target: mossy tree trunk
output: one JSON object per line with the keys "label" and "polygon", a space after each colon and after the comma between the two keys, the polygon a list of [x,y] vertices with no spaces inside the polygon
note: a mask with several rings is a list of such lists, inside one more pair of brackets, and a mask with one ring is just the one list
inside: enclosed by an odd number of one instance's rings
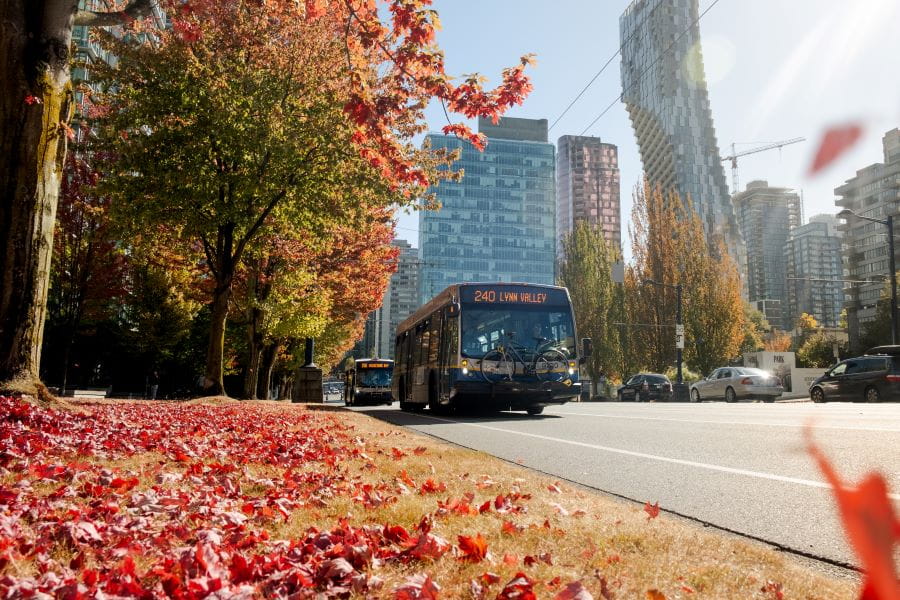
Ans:
{"label": "mossy tree trunk", "polygon": [[72,94],[69,66],[73,27],[77,24],[104,26],[122,23],[124,18],[141,18],[152,8],[153,0],[138,0],[118,13],[98,13],[77,10],[78,0],[0,0],[0,108],[0,388],[15,378],[38,383],[42,339],[45,320],[54,224],[65,155],[68,125],[72,110]]}

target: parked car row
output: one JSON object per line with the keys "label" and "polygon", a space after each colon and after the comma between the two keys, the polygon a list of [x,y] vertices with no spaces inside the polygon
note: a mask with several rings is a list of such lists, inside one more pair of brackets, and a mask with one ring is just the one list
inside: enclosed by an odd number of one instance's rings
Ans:
{"label": "parked car row", "polygon": [[[809,388],[810,397],[814,402],[839,401],[862,402],[900,401],[900,345],[872,347],[862,356],[844,360],[833,366],[812,382]],[[751,367],[730,366],[715,369],[709,376],[690,385],[690,401],[695,402],[710,400],[721,400],[732,402],[745,399],[772,402],[786,391],[780,379],[767,371]],[[657,373],[638,373],[629,378],[617,391],[617,400],[622,401],[673,401],[673,385],[666,375]]]}

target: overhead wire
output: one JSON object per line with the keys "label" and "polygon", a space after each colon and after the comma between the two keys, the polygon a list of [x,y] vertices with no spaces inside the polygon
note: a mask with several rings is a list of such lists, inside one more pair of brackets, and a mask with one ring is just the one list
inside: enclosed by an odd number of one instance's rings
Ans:
{"label": "overhead wire", "polygon": [[628,87],[624,90],[582,131],[580,135],[584,135],[589,130],[617,103],[622,100],[625,94],[629,90],[642,80],[645,75],[667,54],[684,35],[699,23],[699,21],[721,0],[714,0],[704,11],[699,14],[697,18],[676,37],[663,52],[659,53],[656,57],[639,75]]}

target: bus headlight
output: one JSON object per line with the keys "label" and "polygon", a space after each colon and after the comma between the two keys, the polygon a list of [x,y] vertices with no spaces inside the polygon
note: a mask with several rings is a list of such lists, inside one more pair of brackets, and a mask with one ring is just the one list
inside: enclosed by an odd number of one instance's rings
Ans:
{"label": "bus headlight", "polygon": [[463,367],[462,370],[462,374],[464,375],[468,375],[469,371],[468,370],[466,367]]}
{"label": "bus headlight", "polygon": [[575,374],[575,370],[576,364],[573,360],[568,363],[568,373],[569,375],[573,375]]}
{"label": "bus headlight", "polygon": [[469,371],[467,367],[468,365],[468,360],[464,358],[461,362],[462,370],[462,374],[464,375],[468,375]]}

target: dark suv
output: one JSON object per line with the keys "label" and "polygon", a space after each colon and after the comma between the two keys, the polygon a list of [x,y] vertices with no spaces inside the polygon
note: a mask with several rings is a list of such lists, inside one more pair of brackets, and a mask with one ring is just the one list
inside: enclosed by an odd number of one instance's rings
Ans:
{"label": "dark suv", "polygon": [[900,400],[900,346],[883,346],[868,350],[866,355],[841,361],[813,382],[810,387],[810,397],[815,402],[838,401],[865,402],[895,401]]}
{"label": "dark suv", "polygon": [[617,391],[618,401],[672,401],[673,389],[670,380],[664,374],[644,373],[640,373],[633,376]]}

